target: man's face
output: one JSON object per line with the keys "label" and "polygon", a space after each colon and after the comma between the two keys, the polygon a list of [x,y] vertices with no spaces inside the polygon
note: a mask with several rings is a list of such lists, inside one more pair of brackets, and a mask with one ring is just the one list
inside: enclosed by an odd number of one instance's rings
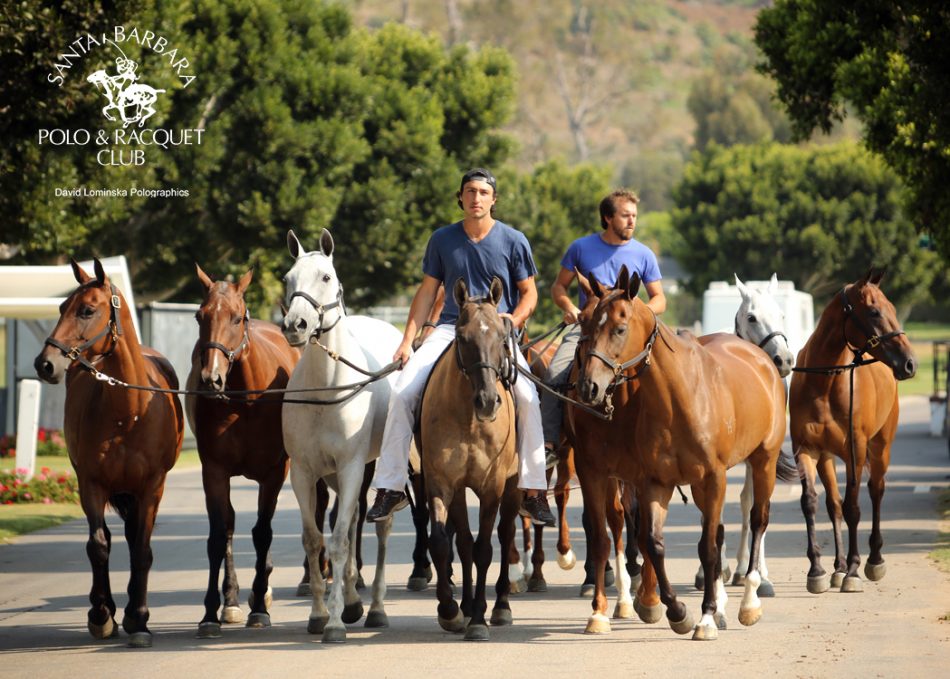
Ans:
{"label": "man's face", "polygon": [[488,182],[478,179],[473,179],[465,184],[462,189],[460,198],[465,215],[470,218],[480,219],[490,214],[491,207],[495,204],[496,197],[493,188]]}
{"label": "man's face", "polygon": [[632,238],[636,227],[637,215],[637,205],[631,201],[623,201],[617,206],[617,210],[612,217],[607,218],[607,230],[623,241],[627,241]]}

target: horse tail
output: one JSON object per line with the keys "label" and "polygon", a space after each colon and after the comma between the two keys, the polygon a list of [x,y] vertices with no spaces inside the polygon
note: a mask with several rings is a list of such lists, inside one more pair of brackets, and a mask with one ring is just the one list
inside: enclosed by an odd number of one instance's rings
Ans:
{"label": "horse tail", "polygon": [[796,482],[800,480],[801,476],[793,454],[787,451],[783,448],[780,452],[777,462],[777,479],[786,482]]}
{"label": "horse tail", "polygon": [[133,495],[126,493],[116,493],[109,497],[109,504],[125,522],[131,516],[135,509],[135,499]]}

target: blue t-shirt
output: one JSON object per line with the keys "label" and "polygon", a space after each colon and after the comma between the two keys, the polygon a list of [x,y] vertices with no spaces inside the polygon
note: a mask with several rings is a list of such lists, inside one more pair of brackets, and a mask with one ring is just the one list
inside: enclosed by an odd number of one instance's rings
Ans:
{"label": "blue t-shirt", "polygon": [[[585,278],[591,272],[599,283],[611,287],[615,285],[621,268],[624,264],[631,274],[638,273],[643,283],[651,283],[662,278],[655,254],[646,246],[633,239],[623,245],[613,245],[605,242],[599,234],[592,234],[576,240],[571,244],[561,261],[561,266],[570,271],[576,267]],[[579,288],[579,308],[583,309],[586,303],[586,294]]]}
{"label": "blue t-shirt", "polygon": [[465,281],[470,297],[488,296],[492,279],[496,276],[501,280],[505,292],[497,308],[502,313],[511,313],[517,305],[521,296],[515,284],[537,274],[530,246],[524,234],[502,222],[496,221],[487,235],[480,241],[476,243],[469,239],[460,222],[438,228],[430,237],[423,261],[423,272],[442,282],[445,287],[445,303],[438,324],[455,323],[458,316],[458,308],[452,291],[459,276]]}

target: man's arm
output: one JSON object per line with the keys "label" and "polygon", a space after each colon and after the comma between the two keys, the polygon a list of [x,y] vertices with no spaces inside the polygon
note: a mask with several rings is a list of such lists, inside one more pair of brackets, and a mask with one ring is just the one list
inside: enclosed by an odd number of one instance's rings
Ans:
{"label": "man's arm", "polygon": [[441,284],[439,280],[424,273],[423,280],[413,298],[410,309],[403,338],[393,357],[393,361],[402,360],[404,364],[410,358],[412,342],[418,330],[422,326],[432,307],[435,300]]}
{"label": "man's arm", "polygon": [[557,277],[551,288],[552,299],[558,307],[564,311],[563,319],[565,323],[576,323],[580,312],[571,298],[569,292],[569,287],[575,276],[574,272],[562,267],[559,272]]}
{"label": "man's arm", "polygon": [[511,318],[514,325],[518,328],[522,328],[535,309],[537,304],[537,293],[534,275],[517,282],[516,285],[520,295],[518,304],[511,314],[499,314],[502,316],[507,316]]}
{"label": "man's arm", "polygon": [[662,286],[661,280],[657,280],[649,283],[645,283],[644,286],[649,296],[647,306],[653,310],[657,314],[661,314],[667,309],[667,301]]}

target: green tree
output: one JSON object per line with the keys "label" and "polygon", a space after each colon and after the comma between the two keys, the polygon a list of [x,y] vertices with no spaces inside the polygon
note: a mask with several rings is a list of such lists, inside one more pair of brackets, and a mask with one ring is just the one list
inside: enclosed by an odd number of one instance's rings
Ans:
{"label": "green tree", "polygon": [[690,291],[700,296],[711,280],[731,280],[734,272],[744,279],[767,279],[774,271],[823,302],[843,284],[854,280],[872,265],[888,267],[887,295],[907,312],[914,303],[926,299],[936,268],[936,254],[918,246],[918,238],[911,224],[901,212],[901,184],[883,162],[850,142],[809,149],[773,144],[725,148],[712,144],[703,154],[695,154],[674,194],[678,207],[673,213],[674,228],[683,239],[673,254],[691,274]]}
{"label": "green tree", "polygon": [[950,87],[950,16],[945,3],[928,0],[871,0],[857,4],[832,0],[777,0],[774,6],[763,10],[758,17],[755,40],[766,56],[760,69],[778,82],[778,97],[787,109],[799,138],[805,138],[817,127],[828,133],[835,121],[845,118],[847,105],[865,125],[864,140],[868,148],[880,154],[903,180],[909,192],[909,214],[919,230],[931,233],[945,259],[950,259],[950,113],[946,98]]}

